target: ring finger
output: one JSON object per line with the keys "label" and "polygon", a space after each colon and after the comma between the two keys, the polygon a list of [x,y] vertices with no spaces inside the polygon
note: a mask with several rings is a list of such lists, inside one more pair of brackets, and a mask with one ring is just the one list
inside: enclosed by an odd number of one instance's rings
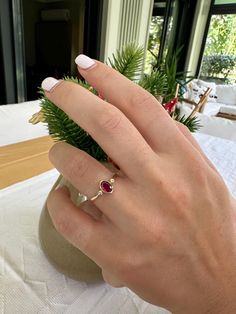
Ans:
{"label": "ring finger", "polygon": [[[98,191],[101,191],[100,186],[100,181],[108,182],[114,175],[113,169],[109,169],[86,153],[66,143],[61,142],[54,145],[49,152],[49,158],[54,165],[65,178],[72,183],[73,186],[81,193],[85,195],[90,199],[97,195]],[[114,209],[116,202],[112,201],[112,195],[101,195],[92,202],[111,220],[113,220],[119,211],[119,216],[122,216],[121,210],[117,211]],[[114,185],[116,197],[114,198],[119,198],[116,194],[120,195],[125,187],[125,183],[128,179],[123,176],[121,177],[120,176],[115,179]],[[120,180],[122,180],[122,184],[118,184]],[[113,189],[113,183],[109,186]],[[110,209],[112,205],[113,210]]]}

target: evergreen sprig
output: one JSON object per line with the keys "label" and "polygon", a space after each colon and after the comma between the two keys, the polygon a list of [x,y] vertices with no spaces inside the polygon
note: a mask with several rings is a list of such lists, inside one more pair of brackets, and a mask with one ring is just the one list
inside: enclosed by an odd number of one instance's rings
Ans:
{"label": "evergreen sprig", "polygon": [[[109,158],[107,155],[91,136],[83,129],[79,126],[71,119],[70,119],[66,113],[59,108],[52,102],[48,98],[43,95],[41,99],[41,104],[44,120],[47,124],[50,135],[57,141],[64,141],[82,150],[83,150],[96,159],[100,161],[105,161]],[[76,82],[75,79],[70,78],[69,80],[72,81],[72,80]]]}
{"label": "evergreen sprig", "polygon": [[124,47],[123,47],[121,51],[117,51],[116,54],[112,54],[112,59],[108,58],[108,61],[111,67],[115,69],[129,79],[133,81],[138,80],[140,77],[142,72],[144,57],[144,50],[143,48],[138,46],[134,43],[131,43]]}
{"label": "evergreen sprig", "polygon": [[202,126],[200,123],[199,119],[195,116],[190,116],[192,115],[187,116],[185,115],[181,115],[180,110],[181,109],[177,108],[174,113],[174,120],[175,120],[185,125],[191,131],[189,132],[193,132],[193,133],[199,130]]}
{"label": "evergreen sprig", "polygon": [[167,90],[168,90],[167,77],[164,73],[158,71],[154,71],[149,75],[144,75],[142,79],[140,80],[139,85],[145,89],[157,98],[166,94]]}

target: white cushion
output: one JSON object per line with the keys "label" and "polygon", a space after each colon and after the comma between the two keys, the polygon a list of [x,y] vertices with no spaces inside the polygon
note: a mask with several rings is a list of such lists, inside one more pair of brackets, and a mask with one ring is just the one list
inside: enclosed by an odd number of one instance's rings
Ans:
{"label": "white cushion", "polygon": [[184,96],[184,98],[188,99],[195,102],[196,103],[198,103],[202,95],[206,92],[207,88],[211,88],[211,91],[208,97],[208,101],[215,102],[216,100],[216,84],[213,82],[207,82],[197,79],[193,79],[187,86],[187,91]]}
{"label": "white cushion", "polygon": [[236,85],[218,85],[216,86],[217,102],[219,102],[228,105],[236,105]]}
{"label": "white cushion", "polygon": [[236,106],[233,106],[227,105],[225,106],[221,106],[219,110],[219,112],[231,115],[235,115],[236,118]]}
{"label": "white cushion", "polygon": [[[236,121],[231,120],[218,117],[207,116],[207,115],[199,113],[196,113],[196,115],[199,120],[202,127],[198,130],[199,133],[203,133],[214,136],[227,139],[230,140],[236,141]],[[181,116],[184,115],[187,117],[191,113],[191,109],[186,106],[182,104],[180,106],[179,104],[180,112]]]}
{"label": "white cushion", "polygon": [[216,102],[207,102],[205,105],[202,113],[209,116],[215,116],[219,111],[221,106],[225,105],[224,104]]}
{"label": "white cushion", "polygon": [[212,102],[216,102],[217,95],[216,94],[216,86],[215,82],[211,82],[205,81],[198,79],[197,82],[198,86],[202,89],[204,89],[205,92],[208,87],[209,89],[210,87],[211,91],[208,97],[208,101]]}
{"label": "white cushion", "polygon": [[197,82],[198,85],[201,86],[208,88],[211,88],[213,93],[214,92],[216,91],[216,86],[215,82],[211,82],[205,81],[198,79]]}

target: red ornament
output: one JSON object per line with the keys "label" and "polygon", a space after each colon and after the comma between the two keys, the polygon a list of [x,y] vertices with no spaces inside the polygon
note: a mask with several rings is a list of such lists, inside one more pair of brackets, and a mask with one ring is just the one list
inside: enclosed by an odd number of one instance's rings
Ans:
{"label": "red ornament", "polygon": [[175,109],[175,107],[178,101],[178,97],[176,97],[174,98],[168,102],[164,104],[163,105],[163,106],[168,113],[171,114]]}

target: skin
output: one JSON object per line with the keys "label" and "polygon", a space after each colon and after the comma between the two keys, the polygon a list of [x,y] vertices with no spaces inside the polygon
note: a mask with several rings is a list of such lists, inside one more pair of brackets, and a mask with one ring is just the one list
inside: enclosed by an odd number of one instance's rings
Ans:
{"label": "skin", "polygon": [[[174,122],[152,95],[104,64],[96,61],[95,65],[86,70],[79,69],[80,73],[107,101],[101,99],[76,84],[62,81],[50,92],[46,92],[47,97],[63,110],[93,137],[119,167],[121,171],[114,184],[114,193],[107,195],[102,195],[92,202],[87,200],[79,209],[71,202],[68,190],[64,187],[51,193],[48,200],[48,208],[56,229],[69,241],[91,258],[102,268],[104,279],[113,286],[127,286],[146,301],[166,308],[175,313],[236,313],[236,218],[235,214],[236,202],[231,196],[218,172],[203,153],[197,143],[185,127]],[[54,145],[49,154],[50,159],[57,169],[80,191],[90,198],[97,193],[100,179],[111,179],[113,173],[84,152],[65,143],[59,143]]]}

